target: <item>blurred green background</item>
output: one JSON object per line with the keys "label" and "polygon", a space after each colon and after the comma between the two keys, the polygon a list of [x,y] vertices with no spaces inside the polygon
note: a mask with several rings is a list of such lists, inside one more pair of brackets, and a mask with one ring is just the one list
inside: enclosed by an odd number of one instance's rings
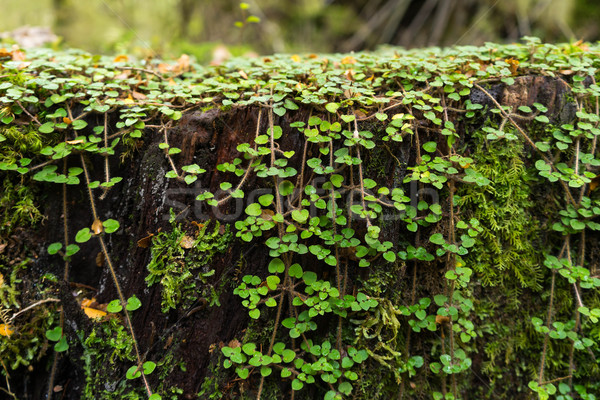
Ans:
{"label": "blurred green background", "polygon": [[523,35],[537,36],[546,41],[599,40],[600,1],[596,0],[247,0],[245,4],[236,0],[0,0],[0,32],[9,32],[24,25],[49,27],[60,38],[60,45],[79,48],[96,53],[126,53],[138,56],[156,55],[164,57],[175,57],[182,53],[193,55],[203,63],[220,56],[214,52],[241,54],[250,52],[264,54],[279,52],[326,52],[371,49],[386,43],[408,47],[445,46],[456,44],[481,44],[487,41],[515,41]]}

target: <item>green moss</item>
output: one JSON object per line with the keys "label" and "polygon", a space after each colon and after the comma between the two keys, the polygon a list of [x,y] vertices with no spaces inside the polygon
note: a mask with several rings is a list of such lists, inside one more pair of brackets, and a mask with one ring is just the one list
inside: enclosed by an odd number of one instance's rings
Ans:
{"label": "green moss", "polygon": [[214,275],[214,270],[209,267],[215,255],[222,252],[227,248],[232,236],[228,227],[223,227],[217,222],[209,229],[209,225],[199,224],[195,226],[199,229],[194,233],[189,233],[183,229],[181,224],[176,222],[172,211],[171,224],[173,229],[169,232],[162,232],[152,238],[152,258],[147,268],[149,273],[145,281],[151,286],[160,282],[162,295],[162,311],[166,313],[170,309],[187,308],[200,299],[204,299],[211,305],[219,305],[216,288],[208,283],[208,278]]}

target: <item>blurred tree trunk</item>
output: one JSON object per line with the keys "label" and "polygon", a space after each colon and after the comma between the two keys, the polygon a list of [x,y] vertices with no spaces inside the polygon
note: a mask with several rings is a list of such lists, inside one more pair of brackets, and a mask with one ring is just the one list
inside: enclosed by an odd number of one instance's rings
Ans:
{"label": "blurred tree trunk", "polygon": [[195,8],[196,0],[179,0],[178,9],[180,22],[179,31],[180,38],[188,38],[189,34],[189,28],[190,22]]}

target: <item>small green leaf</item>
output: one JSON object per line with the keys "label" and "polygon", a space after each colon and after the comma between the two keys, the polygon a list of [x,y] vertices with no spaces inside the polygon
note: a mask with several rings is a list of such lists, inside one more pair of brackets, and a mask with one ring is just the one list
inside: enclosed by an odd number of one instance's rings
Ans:
{"label": "small green leaf", "polygon": [[126,309],[129,311],[134,311],[140,308],[142,304],[140,300],[136,297],[138,296],[132,295],[127,301]]}
{"label": "small green leaf", "polygon": [[440,233],[436,233],[432,235],[431,236],[429,240],[431,242],[438,245],[441,245],[445,243],[445,241],[442,234]]}
{"label": "small green leaf", "polygon": [[279,283],[280,283],[280,279],[278,276],[274,275],[271,275],[266,278],[267,286],[268,286],[270,290],[276,290]]}
{"label": "small green leaf", "polygon": [[292,382],[292,389],[296,391],[300,390],[302,389],[304,385],[303,382],[298,379],[294,379]]}
{"label": "small green leaf", "polygon": [[123,308],[121,305],[119,300],[117,299],[110,301],[106,308],[108,312],[115,313],[116,313],[120,312]]}
{"label": "small green leaf", "polygon": [[248,215],[253,216],[259,216],[262,214],[262,210],[260,204],[256,203],[253,203],[246,207],[245,211]]}
{"label": "small green leaf", "polygon": [[301,223],[305,223],[307,220],[309,216],[309,211],[305,209],[300,210],[296,209],[297,210],[292,211],[292,217],[296,222]]}
{"label": "small green leaf", "polygon": [[253,309],[249,311],[249,316],[254,319],[258,319],[260,316],[260,311],[257,309]]}
{"label": "small green leaf", "polygon": [[143,363],[143,370],[144,374],[148,375],[152,373],[155,369],[156,367],[156,363],[152,361],[147,361]]}
{"label": "small green leaf", "polygon": [[52,122],[47,122],[43,124],[38,128],[39,132],[44,133],[50,133],[54,131],[54,123]]}
{"label": "small green leaf", "polygon": [[335,103],[328,103],[325,107],[330,113],[334,113],[335,114],[339,108],[339,104]]}
{"label": "small green leaf", "polygon": [[261,196],[260,196],[258,200],[261,205],[267,207],[271,205],[273,201],[274,197],[272,194],[266,194]]}
{"label": "small green leaf", "polygon": [[236,367],[236,372],[241,379],[246,379],[249,375],[249,370],[245,368],[240,367]]}
{"label": "small green leaf", "polygon": [[83,228],[76,234],[75,241],[79,243],[84,243],[86,242],[90,239],[92,235],[89,228]]}
{"label": "small green leaf", "polygon": [[424,144],[423,145],[423,149],[428,152],[431,153],[435,152],[435,151],[437,147],[437,143],[435,142],[428,142]]}
{"label": "small green leaf", "polygon": [[57,253],[58,251],[62,249],[62,243],[58,242],[54,243],[51,243],[53,244],[49,245],[47,250],[48,252],[48,254],[53,255]]}
{"label": "small green leaf", "polygon": [[289,269],[289,275],[296,278],[301,278],[303,274],[303,270],[301,266],[299,264],[295,263],[296,264],[292,264]]}
{"label": "small green leaf", "polygon": [[106,233],[112,233],[118,230],[120,226],[119,222],[113,219],[108,219],[102,222]]}
{"label": "small green leaf", "polygon": [[280,259],[279,258],[275,258],[269,263],[268,268],[269,273],[273,274],[278,273],[283,273],[285,270],[285,266],[284,262]]}
{"label": "small green leaf", "polygon": [[48,340],[55,341],[59,341],[62,335],[62,330],[60,326],[57,326],[51,330],[47,330],[46,333],[46,337]]}
{"label": "small green leaf", "polygon": [[139,370],[137,365],[134,365],[127,370],[126,374],[126,378],[129,379],[135,379],[141,376],[141,370],[140,368]]}
{"label": "small green leaf", "polygon": [[66,337],[62,335],[58,342],[54,345],[54,350],[57,352],[63,352],[67,350],[68,350],[69,346],[66,340]]}

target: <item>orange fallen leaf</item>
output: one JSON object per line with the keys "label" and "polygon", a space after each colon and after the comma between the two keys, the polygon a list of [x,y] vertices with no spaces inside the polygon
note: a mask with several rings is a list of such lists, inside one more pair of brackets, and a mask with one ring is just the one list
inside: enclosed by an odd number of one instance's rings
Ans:
{"label": "orange fallen leaf", "polygon": [[84,307],[91,307],[94,302],[95,304],[96,300],[95,298],[87,299],[89,298],[83,298],[81,301],[81,306]]}
{"label": "orange fallen leaf", "polygon": [[510,59],[505,59],[504,61],[509,64],[509,68],[513,76],[517,74],[517,70],[519,65],[519,61],[513,58],[508,58]]}
{"label": "orange fallen leaf", "polygon": [[65,124],[70,125],[72,123],[71,119],[67,117],[63,117],[63,121]]}
{"label": "orange fallen leaf", "polygon": [[351,56],[345,56],[341,61],[342,64],[355,64],[357,62],[355,58]]}
{"label": "orange fallen leaf", "polygon": [[101,318],[107,315],[108,314],[104,311],[89,307],[82,307],[83,310],[86,315],[90,318],[94,319]]}
{"label": "orange fallen leaf", "polygon": [[129,59],[127,55],[125,55],[121,54],[116,56],[113,61],[116,63],[117,62],[127,62]]}
{"label": "orange fallen leaf", "polygon": [[247,80],[248,79],[248,75],[242,70],[239,70],[238,72],[239,74],[242,78]]}
{"label": "orange fallen leaf", "polygon": [[3,336],[9,336],[13,334],[14,332],[14,331],[10,325],[4,324],[0,324],[0,335]]}
{"label": "orange fallen leaf", "polygon": [[435,322],[437,324],[445,324],[449,323],[450,320],[449,317],[440,315],[436,315]]}
{"label": "orange fallen leaf", "polygon": [[296,62],[300,62],[301,60],[300,56],[299,56],[296,54],[295,54],[290,57],[292,61]]}

